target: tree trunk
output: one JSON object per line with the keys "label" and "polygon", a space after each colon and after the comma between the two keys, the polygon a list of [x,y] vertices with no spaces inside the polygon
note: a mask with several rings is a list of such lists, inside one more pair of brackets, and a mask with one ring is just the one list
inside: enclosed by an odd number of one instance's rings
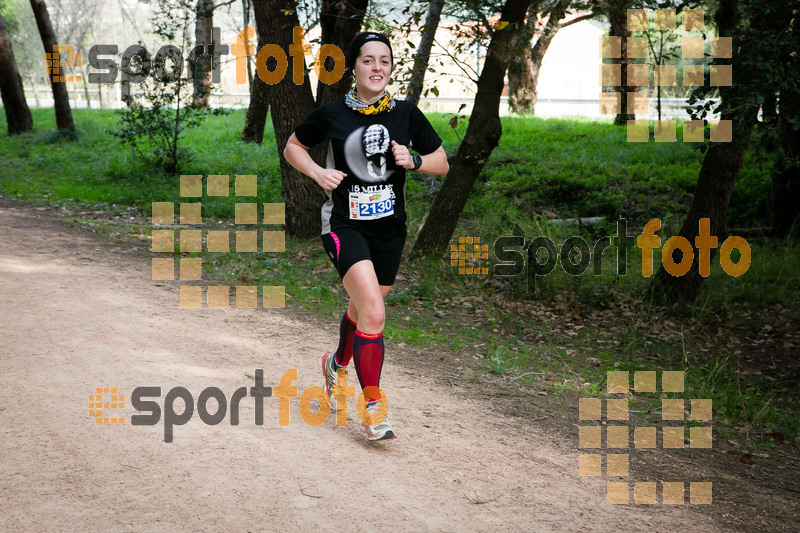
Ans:
{"label": "tree trunk", "polygon": [[[267,114],[269,110],[269,101],[268,86],[259,76],[255,76],[250,85],[250,99],[245,119],[245,123],[242,134],[243,140],[260,144],[262,143]],[[259,49],[263,46],[259,37]]]}
{"label": "tree trunk", "polygon": [[211,53],[208,49],[212,44],[213,38],[212,34],[213,24],[213,0],[197,0],[195,24],[195,45],[206,45],[206,54],[195,58],[191,73],[193,78],[193,97],[192,106],[207,109],[209,105],[209,98],[211,90],[211,78],[212,60]]}
{"label": "tree trunk", "polygon": [[764,95],[765,100],[762,106],[762,120],[765,126],[773,126],[777,120],[777,101],[775,93],[771,92],[772,93]]}
{"label": "tree trunk", "polygon": [[504,79],[509,62],[515,51],[517,35],[523,28],[526,12],[531,0],[506,0],[499,20],[509,23],[504,29],[494,31],[487,52],[484,65],[478,80],[477,91],[468,127],[442,188],[438,194],[413,248],[413,254],[440,255],[445,252],[472,188],[487,160],[498,143],[502,133],[502,127],[499,117],[500,98],[504,87]]}
{"label": "tree trunk", "polygon": [[102,91],[103,84],[97,84],[98,97],[99,107],[102,109],[106,107],[105,102],[103,96],[103,89]]}
{"label": "tree trunk", "polygon": [[21,133],[33,129],[33,119],[25,98],[22,82],[13,53],[12,44],[2,15],[0,15],[0,97],[3,103],[7,122],[8,134],[12,135]]}
{"label": "tree trunk", "polygon": [[[742,162],[746,141],[752,131],[756,115],[755,108],[740,119],[733,129],[733,141],[729,143],[713,143],[704,158],[690,211],[681,228],[679,235],[685,238],[692,244],[694,257],[691,268],[684,276],[676,277],[671,275],[661,266],[648,286],[648,296],[657,304],[666,305],[679,301],[694,301],[705,278],[699,275],[699,253],[694,244],[694,239],[698,235],[700,218],[710,218],[710,234],[718,237],[721,245],[726,233],[726,218],[733,187],[738,177]],[[712,247],[711,252],[712,260],[715,252]],[[731,117],[723,114],[723,119]]]}
{"label": "tree trunk", "polygon": [[780,137],[777,159],[772,169],[769,197],[769,219],[773,234],[782,238],[787,236],[800,214],[800,129],[793,129],[791,120],[800,120],[800,94],[795,85],[794,89],[781,94],[779,115]]}
{"label": "tree trunk", "polygon": [[[87,74],[85,66],[82,66],[80,70],[82,77],[83,87],[88,109],[91,109],[91,104],[90,95],[87,82]],[[99,83],[98,86],[99,88]]]}
{"label": "tree trunk", "polygon": [[[73,88],[72,86],[73,92],[73,98],[74,106],[79,109],[79,97],[80,95],[78,86],[77,82],[73,82]],[[74,75],[74,69],[75,68],[71,69],[72,74]]]}
{"label": "tree trunk", "polygon": [[518,113],[533,113],[535,97],[534,98],[535,85],[530,43],[526,39],[525,42],[520,43],[522,50],[520,54],[516,55],[511,59],[508,70],[508,84],[509,106],[511,112]]}
{"label": "tree trunk", "polygon": [[[307,74],[302,85],[295,85],[291,75],[287,75],[275,85],[266,85],[276,140],[276,146],[280,159],[283,198],[286,206],[286,231],[288,235],[298,238],[311,238],[320,234],[321,220],[320,210],[324,200],[324,192],[315,182],[292,167],[281,154],[296,126],[309,115],[314,108],[314,100]],[[259,43],[274,43],[281,47],[289,58],[289,48],[293,41],[293,28],[299,25],[295,2],[290,0],[254,0],[256,26]],[[321,162],[323,158],[324,143],[311,152],[316,161]],[[270,69],[275,65],[268,62]]]}
{"label": "tree trunk", "polygon": [[526,113],[531,107],[531,99],[530,88],[533,84],[533,75],[531,59],[531,41],[539,31],[539,16],[541,9],[541,0],[533,0],[529,5],[524,27],[517,35],[514,53],[509,63],[507,75],[508,83],[509,108],[512,113]]}
{"label": "tree trunk", "polygon": [[[320,7],[321,44],[332,44],[338,46],[344,53],[346,58],[351,42],[361,29],[369,0],[323,0]],[[344,75],[334,84],[328,85],[319,80],[317,85],[316,106],[342,99],[352,86],[352,77],[346,70]],[[328,70],[333,69],[333,58],[327,58],[324,67]]]}
{"label": "tree trunk", "polygon": [[538,96],[538,79],[545,54],[557,33],[561,28],[560,24],[566,14],[566,10],[569,4],[569,0],[561,0],[551,11],[550,16],[544,30],[534,45],[531,51],[531,76],[532,78],[530,87],[531,97],[530,112],[533,116]]}
{"label": "tree trunk", "polygon": [[[732,191],[740,170],[747,143],[756,121],[758,106],[752,84],[752,71],[740,67],[753,61],[754,50],[758,45],[750,39],[734,37],[733,70],[740,73],[737,84],[720,89],[722,104],[721,120],[732,120],[733,131],[732,142],[711,143],[702,164],[690,211],[681,228],[679,235],[687,239],[692,246],[694,259],[688,272],[684,276],[675,277],[668,273],[662,264],[648,286],[647,295],[656,304],[668,305],[680,301],[694,301],[705,278],[699,274],[699,253],[694,241],[699,231],[700,218],[710,218],[710,234],[718,237],[718,245],[722,244],[726,231],[726,217]],[[721,5],[717,15],[717,24],[721,35],[736,35],[738,26],[737,1]],[[710,261],[714,258],[715,248],[710,249]],[[716,60],[720,63],[730,64],[730,60]]]}
{"label": "tree trunk", "polygon": [[621,101],[620,113],[616,115],[614,123],[617,125],[627,125],[627,121],[631,120],[635,120],[635,115],[627,112],[628,108],[628,93],[636,91],[636,87],[627,86],[627,65],[633,64],[633,61],[627,57],[627,38],[630,33],[627,29],[627,9],[632,8],[632,2],[629,0],[612,0],[602,4],[611,26],[610,36],[617,36],[621,38],[621,57],[612,61],[621,65],[621,85],[615,92],[620,92],[620,103]]}
{"label": "tree trunk", "polygon": [[407,88],[407,94],[405,99],[414,105],[418,106],[424,83],[424,79],[428,66],[432,47],[444,4],[444,0],[432,0],[428,9],[425,22],[415,56],[411,79]]}
{"label": "tree trunk", "polygon": [[797,78],[800,73],[800,57],[796,54],[800,43],[800,26],[797,22],[798,8],[795,2],[793,7],[783,3],[777,11],[773,10],[773,15],[784,21],[794,20],[787,39],[790,44],[782,49],[780,60],[784,67],[784,80],[780,87],[780,98],[779,111],[776,111],[776,98],[774,85],[764,89],[763,118],[764,124],[778,127],[777,158],[772,170],[768,209],[770,223],[774,234],[781,237],[786,237],[796,223],[800,223],[800,129],[796,126],[800,118],[800,88],[797,84]]}
{"label": "tree trunk", "polygon": [[[52,76],[48,76],[51,84],[53,93],[56,123],[58,129],[63,130],[75,131],[75,127],[71,113],[68,97],[66,82],[54,81]],[[46,54],[52,54],[56,45],[58,44],[55,36],[45,2],[44,0],[30,0],[34,15],[44,48]],[[63,72],[63,68],[59,69]]]}
{"label": "tree trunk", "polygon": [[[249,27],[250,23],[250,17],[252,6],[250,0],[243,0],[243,28]],[[252,89],[253,82],[252,65],[251,61],[249,57],[246,58],[247,71],[249,87]]]}
{"label": "tree trunk", "polygon": [[522,49],[522,53],[513,57],[509,66],[508,76],[509,86],[509,105],[511,112],[534,115],[537,98],[537,92],[538,78],[544,56],[553,39],[560,28],[560,22],[564,17],[569,4],[569,0],[560,0],[551,10],[547,23],[540,33],[535,44],[531,47],[530,43],[531,37],[528,33],[533,33],[539,10],[539,3],[533,4],[528,11],[528,21],[526,26],[530,31],[520,33],[518,40],[518,48]]}
{"label": "tree trunk", "polygon": [[38,91],[36,87],[36,81],[34,76],[30,75],[28,75],[28,79],[31,85],[31,86],[35,101],[35,104],[37,108],[41,107],[40,102]]}

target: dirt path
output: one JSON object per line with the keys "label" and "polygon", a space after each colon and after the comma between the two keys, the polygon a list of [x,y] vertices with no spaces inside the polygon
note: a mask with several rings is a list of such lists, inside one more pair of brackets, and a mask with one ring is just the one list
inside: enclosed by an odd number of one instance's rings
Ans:
{"label": "dirt path", "polygon": [[[336,342],[333,325],[299,322],[283,310],[191,310],[177,308],[177,284],[158,286],[150,278],[149,260],[105,248],[94,236],[67,227],[42,211],[0,203],[0,443],[0,531],[312,530],[509,531],[668,531],[672,530],[719,531],[699,506],[613,506],[605,503],[605,479],[578,476],[578,452],[563,453],[542,430],[494,412],[490,404],[461,398],[413,369],[401,366],[389,355],[383,379],[399,439],[383,443],[367,443],[350,408],[348,425],[338,428],[333,417],[317,428],[300,421],[297,399],[292,400],[290,426],[279,427],[277,399],[265,398],[264,426],[255,426],[253,398],[242,399],[239,426],[230,426],[229,416],[218,426],[203,425],[196,412],[189,424],[175,428],[174,443],[163,442],[163,426],[130,426],[131,403],[109,415],[125,413],[125,426],[96,425],[87,412],[87,397],[98,386],[114,386],[127,395],[138,386],[161,386],[161,406],[169,388],[183,385],[196,397],[207,386],[217,386],[229,397],[239,387],[252,387],[254,369],[263,368],[265,385],[275,387],[285,370],[298,368],[297,390],[320,384],[315,357]],[[491,501],[483,504],[471,503],[466,497]]]}

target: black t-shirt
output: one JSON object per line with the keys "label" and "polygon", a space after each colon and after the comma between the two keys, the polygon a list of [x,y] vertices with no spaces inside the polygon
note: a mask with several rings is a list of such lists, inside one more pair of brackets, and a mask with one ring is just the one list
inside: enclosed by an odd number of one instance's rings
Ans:
{"label": "black t-shirt", "polygon": [[375,115],[365,115],[351,109],[342,100],[321,106],[311,113],[294,131],[300,143],[310,147],[329,139],[326,167],[342,171],[347,175],[336,189],[327,192],[328,199],[322,208],[322,235],[343,227],[354,227],[367,236],[388,235],[406,234],[405,188],[406,170],[395,163],[390,141],[407,146],[422,155],[430,154],[442,145],[442,141],[421,111],[410,103],[399,99],[391,112]]}

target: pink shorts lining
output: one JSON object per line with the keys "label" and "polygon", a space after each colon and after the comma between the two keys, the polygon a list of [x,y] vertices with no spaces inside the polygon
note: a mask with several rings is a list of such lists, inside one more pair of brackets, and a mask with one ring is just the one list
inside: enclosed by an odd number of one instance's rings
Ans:
{"label": "pink shorts lining", "polygon": [[336,258],[337,262],[339,261],[340,251],[340,242],[338,237],[335,233],[331,232],[330,233],[331,236],[334,241],[336,248]]}

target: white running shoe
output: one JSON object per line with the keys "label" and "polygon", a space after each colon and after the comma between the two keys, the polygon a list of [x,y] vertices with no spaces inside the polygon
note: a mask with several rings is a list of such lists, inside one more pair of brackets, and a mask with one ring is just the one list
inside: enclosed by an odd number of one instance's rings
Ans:
{"label": "white running shoe", "polygon": [[[389,421],[389,413],[387,412],[383,421],[374,426],[369,426],[362,421],[361,423],[366,433],[366,438],[371,441],[384,440],[388,440],[396,438],[396,436]],[[378,412],[378,401],[370,401],[372,402],[367,402],[366,409],[370,414],[374,414]]]}
{"label": "white running shoe", "polygon": [[[334,407],[333,403],[334,401],[331,397],[331,393],[337,382],[337,372],[334,363],[334,354],[331,352],[324,352],[320,358],[320,365],[325,381],[324,391],[326,400],[329,407]],[[345,375],[347,371],[343,368]]]}

